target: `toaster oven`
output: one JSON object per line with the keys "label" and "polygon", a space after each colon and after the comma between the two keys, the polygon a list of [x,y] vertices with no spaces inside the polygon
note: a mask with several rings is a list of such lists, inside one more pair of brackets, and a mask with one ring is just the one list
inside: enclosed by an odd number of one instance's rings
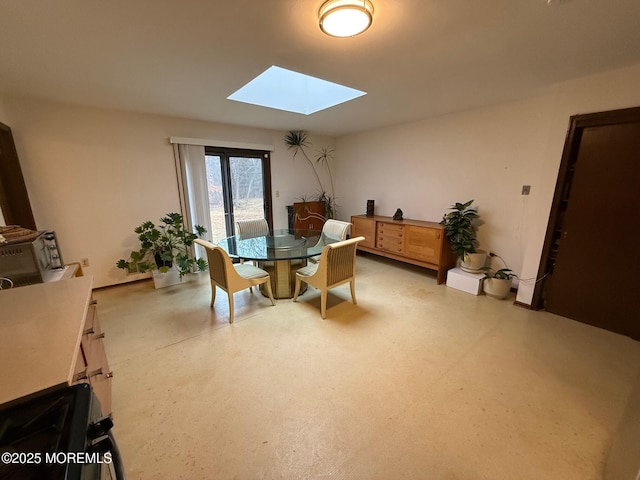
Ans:
{"label": "toaster oven", "polygon": [[12,282],[14,287],[23,286],[50,281],[60,269],[64,268],[64,264],[55,233],[51,231],[44,231],[35,233],[35,238],[20,242],[10,242],[0,245],[0,278],[7,278]]}

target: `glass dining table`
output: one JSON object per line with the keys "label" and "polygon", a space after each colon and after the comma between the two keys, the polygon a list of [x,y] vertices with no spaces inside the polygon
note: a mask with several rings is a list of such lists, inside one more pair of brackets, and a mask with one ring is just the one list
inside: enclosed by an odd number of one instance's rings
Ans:
{"label": "glass dining table", "polygon": [[[272,291],[275,298],[279,299],[292,298],[295,290],[295,276],[296,270],[306,265],[309,258],[320,255],[324,245],[317,245],[321,235],[321,231],[283,229],[273,231],[266,235],[236,235],[219,240],[218,245],[226,251],[232,259],[236,258],[245,261],[252,261],[270,274]],[[261,286],[261,291],[265,288]]]}

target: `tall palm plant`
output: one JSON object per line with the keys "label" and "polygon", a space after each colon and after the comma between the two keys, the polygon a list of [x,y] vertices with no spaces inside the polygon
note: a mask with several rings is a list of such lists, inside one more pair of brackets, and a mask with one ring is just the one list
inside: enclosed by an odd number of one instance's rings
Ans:
{"label": "tall palm plant", "polygon": [[[336,206],[335,200],[333,176],[330,163],[333,158],[333,150],[326,147],[321,148],[312,159],[306,151],[311,148],[308,133],[302,130],[288,132],[283,139],[289,150],[292,150],[294,159],[299,152],[311,167],[313,173],[319,188],[319,192],[317,200],[325,203],[327,216],[329,218],[334,218]],[[330,186],[330,193],[326,190],[316,167],[317,165],[321,165],[326,168],[329,176]]]}

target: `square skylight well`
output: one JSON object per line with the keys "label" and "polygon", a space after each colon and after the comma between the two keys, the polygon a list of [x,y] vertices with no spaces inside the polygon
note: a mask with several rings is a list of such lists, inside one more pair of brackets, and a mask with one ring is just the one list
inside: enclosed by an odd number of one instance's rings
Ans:
{"label": "square skylight well", "polygon": [[355,89],[275,66],[271,67],[228,97],[227,99],[281,110],[308,115],[362,96],[367,93]]}

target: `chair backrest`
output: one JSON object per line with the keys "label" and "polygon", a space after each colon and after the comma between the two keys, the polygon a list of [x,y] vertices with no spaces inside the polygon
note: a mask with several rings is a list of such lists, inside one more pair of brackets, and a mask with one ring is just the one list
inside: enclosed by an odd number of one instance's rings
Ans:
{"label": "chair backrest", "polygon": [[236,221],[236,233],[241,236],[245,238],[250,238],[258,236],[267,235],[269,232],[269,227],[268,223],[266,219],[256,219],[254,220],[250,220]]}
{"label": "chair backrest", "polygon": [[221,248],[201,239],[196,239],[194,242],[202,246],[206,249],[210,278],[217,284],[226,289],[228,288],[228,279],[229,275],[233,269],[233,264],[227,253]]}
{"label": "chair backrest", "polygon": [[355,257],[357,244],[365,238],[361,236],[346,240],[332,243],[324,247],[321,256],[318,271],[326,270],[326,285],[330,287],[351,278],[355,275]]}
{"label": "chair backrest", "polygon": [[348,232],[352,224],[347,222],[330,219],[325,222],[322,231],[323,235],[327,236],[334,240],[345,240]]}
{"label": "chair backrest", "polygon": [[322,247],[338,241],[345,240],[348,232],[352,224],[347,222],[330,219],[325,222],[319,239],[315,246],[316,247]]}

